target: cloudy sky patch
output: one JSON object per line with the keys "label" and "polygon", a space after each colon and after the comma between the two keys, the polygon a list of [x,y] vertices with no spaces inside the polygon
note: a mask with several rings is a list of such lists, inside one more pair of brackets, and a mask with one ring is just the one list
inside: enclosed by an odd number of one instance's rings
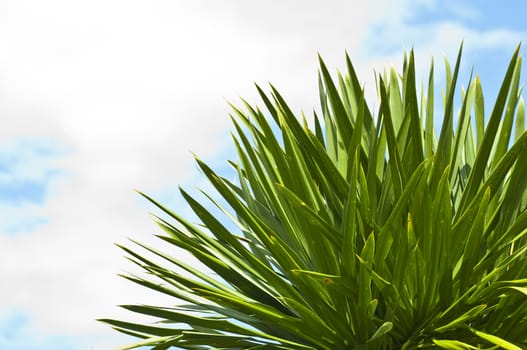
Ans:
{"label": "cloudy sky patch", "polygon": [[60,158],[67,152],[59,147],[53,140],[19,138],[0,147],[0,234],[14,235],[24,233],[28,233],[47,223],[47,219],[43,211],[46,200],[54,191],[54,185],[58,185],[61,176],[65,176],[60,164]]}

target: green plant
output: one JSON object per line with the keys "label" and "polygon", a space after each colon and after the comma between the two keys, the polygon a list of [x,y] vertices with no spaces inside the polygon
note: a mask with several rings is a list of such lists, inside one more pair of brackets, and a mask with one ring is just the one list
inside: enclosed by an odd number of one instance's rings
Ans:
{"label": "green plant", "polygon": [[[181,194],[202,222],[195,225],[143,194],[171,219],[157,217],[157,223],[166,232],[158,238],[189,252],[215,273],[206,273],[156,249],[135,242],[142,250],[120,247],[153,278],[126,276],[131,281],[176,298],[173,306],[124,305],[128,310],[160,319],[159,325],[141,324],[106,319],[100,320],[123,332],[144,339],[126,349],[146,345],[158,350],[173,347],[188,349],[406,349],[429,348],[460,349],[492,348],[527,349],[527,210],[527,134],[524,130],[524,109],[519,86],[521,59],[515,50],[491,113],[486,119],[480,78],[471,80],[462,95],[459,113],[454,111],[454,93],[460,65],[461,48],[453,72],[446,62],[446,88],[439,139],[434,132],[434,69],[431,65],[427,88],[418,97],[413,51],[405,59],[401,76],[393,69],[378,77],[379,110],[374,116],[364,101],[364,94],[348,56],[347,75],[339,74],[336,84],[320,59],[320,88],[321,116],[314,115],[313,127],[293,114],[274,86],[269,96],[259,88],[267,113],[244,102],[244,110],[234,107],[234,143],[240,160],[231,163],[238,175],[236,182],[220,177],[202,161],[197,160],[200,169],[221,196],[222,202],[204,193],[226,216],[220,218],[182,189]],[[165,259],[165,265],[148,258],[146,253]],[[236,231],[226,226],[227,219],[236,224]]]}

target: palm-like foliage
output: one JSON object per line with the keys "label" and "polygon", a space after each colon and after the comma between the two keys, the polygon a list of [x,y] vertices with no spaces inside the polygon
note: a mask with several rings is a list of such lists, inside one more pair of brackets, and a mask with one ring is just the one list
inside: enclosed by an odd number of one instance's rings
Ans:
{"label": "palm-like foliage", "polygon": [[[149,198],[172,219],[156,219],[165,234],[158,237],[189,252],[215,273],[205,273],[170,255],[137,242],[144,251],[122,247],[152,278],[125,276],[132,281],[176,298],[170,307],[135,305],[122,306],[131,311],[160,318],[160,324],[150,325],[103,319],[115,329],[145,339],[127,348],[147,345],[159,350],[174,347],[188,349],[406,349],[427,348],[468,349],[498,347],[514,349],[527,348],[527,236],[527,135],[524,131],[524,109],[519,86],[521,59],[515,51],[491,113],[485,117],[482,88],[477,76],[463,92],[459,112],[454,111],[454,93],[460,65],[461,49],[453,72],[447,62],[443,115],[434,116],[434,70],[432,64],[427,87],[418,98],[413,51],[405,59],[402,76],[392,69],[377,78],[380,107],[374,117],[365,102],[364,95],[351,62],[347,57],[348,72],[335,83],[320,59],[320,93],[322,116],[314,116],[313,128],[295,116],[274,87],[269,95],[258,89],[267,111],[245,105],[244,110],[233,107],[234,141],[240,160],[231,163],[238,173],[237,181],[228,181],[198,159],[200,169],[221,196],[221,201],[207,197],[226,214],[222,219],[211,213],[210,204],[202,204],[183,190],[182,194],[202,223],[193,224]],[[438,139],[434,130],[434,117],[443,120]],[[164,265],[147,258],[146,251],[164,259]],[[228,219],[236,224],[236,231],[226,224]]]}

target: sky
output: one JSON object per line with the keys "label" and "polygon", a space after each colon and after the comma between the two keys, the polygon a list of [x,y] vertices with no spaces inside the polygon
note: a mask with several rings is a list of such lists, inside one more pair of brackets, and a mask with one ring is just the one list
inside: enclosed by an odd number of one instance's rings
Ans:
{"label": "sky", "polygon": [[227,100],[239,105],[240,97],[259,104],[253,82],[265,87],[271,81],[298,112],[317,108],[317,53],[321,54],[332,72],[344,67],[344,52],[348,51],[371,98],[374,102],[374,72],[392,66],[400,69],[404,50],[415,49],[418,76],[424,80],[432,55],[439,68],[445,56],[453,63],[461,41],[465,40],[461,83],[466,82],[471,68],[480,74],[488,103],[494,97],[515,47],[527,38],[526,5],[521,1],[504,1],[497,8],[494,1],[377,0],[363,1],[270,0],[266,1],[163,0],[135,1],[3,0],[0,4],[0,350],[109,350],[132,340],[96,322],[95,318],[135,318],[115,305],[136,303],[159,304],[172,302],[116,276],[134,269],[114,243],[126,243],[129,237],[157,246],[153,235],[158,232],[149,213],[154,209],[138,196],[134,188],[150,194],[183,215],[192,215],[177,193],[178,185],[190,189],[207,187],[194,162],[192,152],[220,171],[226,171],[226,160],[235,159]]}

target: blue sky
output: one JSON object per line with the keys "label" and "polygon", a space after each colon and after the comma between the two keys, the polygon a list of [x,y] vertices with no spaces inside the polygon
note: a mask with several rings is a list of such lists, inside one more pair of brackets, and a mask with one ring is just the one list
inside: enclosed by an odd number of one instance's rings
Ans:
{"label": "blue sky", "polygon": [[236,102],[239,96],[257,103],[253,82],[263,85],[272,81],[296,109],[310,111],[318,102],[316,89],[317,51],[334,71],[344,65],[344,50],[348,50],[367,89],[373,91],[373,71],[392,65],[400,67],[403,50],[415,48],[419,74],[425,74],[431,56],[435,57],[439,75],[444,55],[454,62],[460,42],[465,41],[462,83],[466,81],[472,65],[481,76],[488,104],[495,95],[509,59],[516,45],[527,38],[524,2],[510,1],[498,6],[492,1],[439,1],[431,0],[371,1],[356,7],[349,1],[270,1],[262,3],[234,1],[136,1],[96,0],[88,2],[20,0],[6,0],[0,6],[0,132],[0,342],[0,350],[109,349],[130,340],[93,321],[101,317],[131,317],[114,305],[130,303],[166,304],[171,301],[120,280],[115,274],[133,270],[113,244],[131,237],[150,243],[156,230],[147,212],[151,209],[132,191],[136,188],[151,193],[185,215],[190,215],[176,194],[177,184],[192,188],[206,186],[193,163],[190,150],[220,169],[234,155],[229,136],[230,124],[225,99]]}

